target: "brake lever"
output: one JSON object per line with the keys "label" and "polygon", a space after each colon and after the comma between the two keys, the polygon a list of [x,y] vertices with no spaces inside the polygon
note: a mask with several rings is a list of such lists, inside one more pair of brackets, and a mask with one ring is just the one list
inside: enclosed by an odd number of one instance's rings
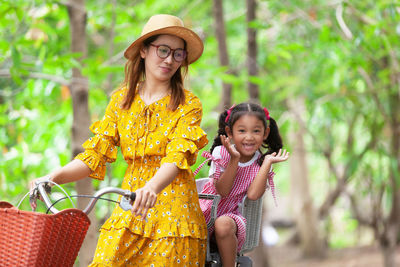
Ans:
{"label": "brake lever", "polygon": [[122,197],[119,204],[122,209],[126,211],[131,210],[132,208],[132,203],[135,201],[136,197],[136,193],[134,192],[126,191],[126,192]]}
{"label": "brake lever", "polygon": [[[38,189],[38,183],[35,188],[34,188],[32,192],[29,196],[29,200],[30,204],[36,204],[37,199],[40,199],[40,193]],[[50,194],[51,192],[51,187],[47,181],[45,184],[44,182],[44,188],[47,194]],[[37,205],[33,205],[36,207],[31,209],[33,210],[31,211],[36,211],[36,209]],[[32,208],[32,205],[31,206]]]}
{"label": "brake lever", "polygon": [[132,207],[131,200],[129,196],[122,196],[120,202],[119,201],[119,205],[123,210],[127,211],[132,209]]}
{"label": "brake lever", "polygon": [[[32,192],[31,193],[30,195],[29,193],[29,201],[31,205],[30,205],[32,209],[32,211],[36,211],[37,206],[36,203],[38,196],[38,189],[36,188],[34,188]],[[33,208],[34,207],[36,208]]]}

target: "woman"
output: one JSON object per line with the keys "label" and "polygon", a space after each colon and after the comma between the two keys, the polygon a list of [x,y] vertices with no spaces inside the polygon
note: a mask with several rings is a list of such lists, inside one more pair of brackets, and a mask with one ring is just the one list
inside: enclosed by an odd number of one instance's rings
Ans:
{"label": "woman", "polygon": [[106,162],[115,162],[118,145],[128,165],[121,188],[136,192],[137,197],[131,211],[124,211],[117,205],[111,216],[102,226],[92,266],[171,266],[204,265],[206,250],[207,227],[199,205],[195,181],[190,167],[196,160],[197,152],[207,144],[206,134],[200,127],[202,115],[202,107],[198,98],[188,90],[183,89],[183,79],[189,65],[198,59],[203,51],[203,44],[200,38],[192,31],[184,27],[183,22],[177,17],[165,14],[152,16],[144,27],[141,36],[128,47],[124,54],[128,61],[125,67],[125,80],[122,87],[114,92],[102,120],[94,123],[90,128],[95,135],[82,145],[86,150],[65,166],[39,179],[52,181],[59,184],[76,181],[88,176],[102,180],[106,171]]}

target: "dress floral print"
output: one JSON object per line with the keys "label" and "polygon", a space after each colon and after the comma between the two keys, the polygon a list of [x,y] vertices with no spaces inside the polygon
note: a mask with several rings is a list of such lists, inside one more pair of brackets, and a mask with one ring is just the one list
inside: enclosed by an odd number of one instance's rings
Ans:
{"label": "dress floral print", "polygon": [[180,170],[178,176],[163,191],[158,194],[155,206],[150,210],[144,220],[116,206],[111,216],[102,226],[94,260],[91,266],[176,266],[203,265],[205,258],[205,252],[207,233],[207,228],[199,204],[195,181],[190,168],[196,161],[197,152],[208,143],[206,134],[200,127],[202,115],[202,108],[199,99],[189,91],[185,90],[185,103],[178,106],[175,111],[166,108],[170,99],[169,95],[149,105],[145,104],[137,93],[129,110],[121,110],[120,105],[127,92],[126,88],[122,88],[113,94],[103,119],[94,123],[90,128],[95,135],[83,144],[85,151],[76,157],[86,163],[92,171],[90,177],[101,180],[105,178],[106,163],[116,161],[118,147],[120,147],[125,160],[128,164],[122,184],[122,188],[134,191],[144,186],[154,175],[163,163],[174,163]]}

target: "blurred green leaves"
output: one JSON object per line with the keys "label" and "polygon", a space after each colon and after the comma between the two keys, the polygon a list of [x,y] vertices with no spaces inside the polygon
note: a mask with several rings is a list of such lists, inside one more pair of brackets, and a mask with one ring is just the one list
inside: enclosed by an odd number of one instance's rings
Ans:
{"label": "blurred green leaves", "polygon": [[[1,199],[16,204],[26,192],[28,181],[68,162],[71,156],[70,137],[72,114],[70,94],[68,85],[72,67],[78,67],[89,79],[89,105],[92,122],[102,117],[111,92],[118,87],[123,80],[124,63],[123,52],[128,45],[138,37],[147,18],[156,13],[177,14],[204,39],[205,51],[199,61],[189,67],[189,78],[185,85],[202,99],[204,113],[202,125],[208,134],[209,148],[216,133],[218,114],[217,109],[221,100],[222,82],[232,83],[233,87],[233,103],[239,103],[248,99],[247,81],[259,85],[261,104],[267,107],[278,122],[286,148],[290,150],[289,133],[297,128],[299,120],[288,113],[287,102],[295,98],[304,98],[306,110],[300,116],[308,131],[306,137],[313,191],[318,205],[335,180],[327,165],[325,155],[329,151],[336,166],[348,166],[347,173],[358,190],[358,197],[377,197],[383,187],[386,201],[390,201],[391,188],[387,185],[391,169],[399,177],[396,167],[396,159],[391,156],[391,141],[390,118],[400,115],[391,113],[391,108],[399,104],[394,96],[398,93],[398,84],[394,82],[399,70],[397,65],[400,60],[400,24],[399,5],[389,0],[349,1],[343,4],[343,17],[354,38],[349,39],[345,37],[336,17],[337,4],[320,0],[258,1],[257,19],[246,25],[245,1],[224,1],[227,42],[231,74],[225,73],[228,69],[218,65],[218,46],[214,33],[214,23],[212,15],[212,1],[186,0],[174,1],[128,1],[86,0],[88,54],[81,65],[76,60],[82,55],[70,52],[69,22],[66,6],[61,2],[53,0],[8,0],[0,2],[0,181]],[[258,76],[248,76],[246,63],[247,47],[246,26],[257,29],[258,54],[257,58]],[[117,186],[123,177],[126,165],[119,153],[117,162],[110,167],[108,183]],[[289,174],[282,171],[278,175],[281,188],[288,189]],[[350,231],[357,226],[349,214],[344,214]],[[197,177],[207,177],[208,169],[205,165]],[[373,143],[363,157],[358,157],[372,139]],[[334,240],[334,246],[342,246],[346,240]],[[194,169],[204,160],[199,156]]]}

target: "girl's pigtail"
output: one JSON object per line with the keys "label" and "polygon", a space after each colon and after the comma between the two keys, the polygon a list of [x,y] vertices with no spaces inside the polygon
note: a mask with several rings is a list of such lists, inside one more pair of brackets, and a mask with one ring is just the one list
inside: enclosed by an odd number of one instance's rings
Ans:
{"label": "girl's pigtail", "polygon": [[216,136],[213,141],[213,143],[210,149],[210,151],[211,155],[215,147],[222,145],[221,138],[220,140],[220,135],[227,135],[225,131],[225,127],[226,125],[225,120],[229,112],[225,111],[224,112],[220,114],[219,119],[218,128],[218,132]]}
{"label": "girl's pigtail", "polygon": [[266,155],[274,153],[274,152],[278,153],[281,148],[283,147],[282,139],[280,135],[278,127],[276,122],[274,119],[270,117],[269,122],[269,126],[270,130],[269,134],[267,138],[264,142],[266,145],[267,151],[261,156],[259,160],[259,164],[261,165]]}
{"label": "girl's pigtail", "polygon": [[267,144],[268,148],[267,154],[270,154],[274,152],[278,153],[279,151],[283,146],[282,141],[276,121],[272,118],[270,118],[269,121],[270,132],[265,142]]}

